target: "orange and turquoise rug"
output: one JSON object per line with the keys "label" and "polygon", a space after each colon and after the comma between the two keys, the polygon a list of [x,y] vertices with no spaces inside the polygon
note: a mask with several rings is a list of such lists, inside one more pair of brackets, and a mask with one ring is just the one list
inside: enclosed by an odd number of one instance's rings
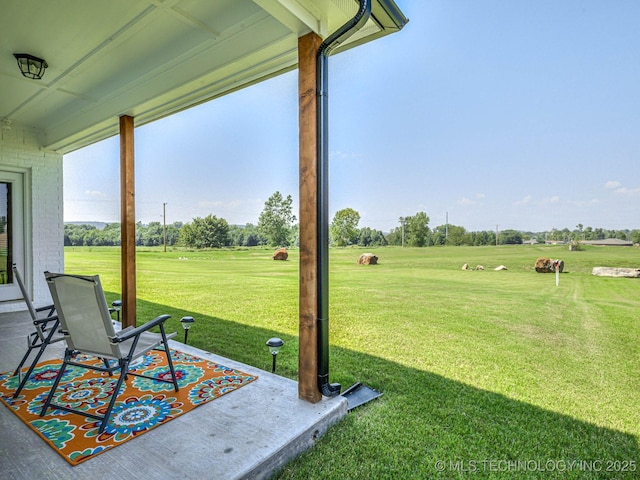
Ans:
{"label": "orange and turquoise rug", "polygon": [[[55,450],[72,465],[76,465],[110,449],[122,444],[202,405],[252,382],[258,377],[204,359],[175,350],[170,350],[180,390],[175,392],[172,384],[129,375],[117,400],[109,420],[103,433],[98,433],[100,422],[92,418],[55,409],[49,409],[45,417],[40,417],[40,412],[61,365],[61,360],[43,362],[37,365],[18,398],[11,398],[18,385],[18,377],[9,372],[0,375],[0,400]],[[106,410],[110,395],[115,388],[118,373],[111,377],[104,373],[69,365],[58,387],[54,402],[87,412],[102,414]],[[151,351],[137,361],[130,371],[160,378],[169,376],[166,357],[163,351]],[[75,357],[80,361],[102,365],[102,361],[93,357]]]}

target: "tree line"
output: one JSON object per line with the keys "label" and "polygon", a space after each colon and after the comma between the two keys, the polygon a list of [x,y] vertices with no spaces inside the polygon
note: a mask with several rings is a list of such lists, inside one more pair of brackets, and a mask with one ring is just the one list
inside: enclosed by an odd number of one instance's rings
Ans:
{"label": "tree line", "polygon": [[[521,244],[532,239],[542,244],[546,241],[573,242],[617,238],[640,243],[640,230],[610,230],[588,227],[578,224],[574,230],[564,229],[537,233],[512,230],[494,231],[467,231],[464,227],[450,224],[429,228],[430,220],[426,212],[418,212],[414,215],[399,218],[399,226],[387,233],[367,227],[359,228],[360,214],[351,207],[337,211],[329,227],[331,246],[353,246],[374,247],[390,245],[420,247],[446,245],[463,246],[475,246],[505,244]],[[136,246],[181,246],[191,248],[249,247],[254,246],[286,247],[299,245],[299,226],[292,211],[292,195],[284,196],[277,190],[266,202],[256,225],[250,223],[243,226],[231,225],[224,219],[211,214],[203,218],[199,217],[185,224],[179,221],[166,226],[157,221],[145,225],[140,222],[136,225]],[[65,224],[64,246],[119,246],[121,240],[119,223],[110,223],[101,229],[89,224]]]}

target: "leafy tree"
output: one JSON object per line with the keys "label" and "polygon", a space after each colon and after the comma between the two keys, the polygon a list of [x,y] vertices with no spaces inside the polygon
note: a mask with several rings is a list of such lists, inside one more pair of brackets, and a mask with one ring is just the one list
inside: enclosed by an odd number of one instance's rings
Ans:
{"label": "leafy tree", "polygon": [[249,223],[243,226],[236,225],[230,226],[230,230],[229,232],[231,245],[242,246],[257,246],[265,243],[263,239],[261,238],[255,225]]}
{"label": "leafy tree", "polygon": [[299,224],[295,224],[290,228],[289,235],[289,245],[295,246],[299,246],[300,244],[300,231]]}
{"label": "leafy tree", "polygon": [[478,232],[473,232],[473,246],[479,246],[490,245],[495,244],[495,235],[490,234],[493,232],[482,231]]}
{"label": "leafy tree", "polygon": [[441,226],[434,227],[431,234],[431,244],[435,246],[445,245],[446,241],[446,225],[439,225]]}
{"label": "leafy tree", "polygon": [[182,222],[174,222],[173,224],[167,225],[166,230],[167,245],[170,246],[175,245],[179,240],[179,234],[183,224]]}
{"label": "leafy tree", "polygon": [[84,243],[84,236],[87,230],[92,229],[96,229],[96,226],[73,224],[64,224],[64,246],[82,246]]}
{"label": "leafy tree", "polygon": [[185,246],[196,248],[217,248],[225,246],[229,244],[229,226],[226,220],[211,214],[204,218],[197,217],[191,222],[183,226],[180,231],[180,240]]}
{"label": "leafy tree", "polygon": [[584,238],[585,240],[589,240],[593,239],[593,228],[589,226],[587,226],[584,230]]}
{"label": "leafy tree", "polygon": [[95,229],[87,230],[83,237],[83,246],[100,246],[99,231],[96,227]]}
{"label": "leafy tree", "polygon": [[105,226],[101,232],[102,244],[112,246],[117,246],[121,244],[121,234],[120,223],[110,223]]}
{"label": "leafy tree", "polygon": [[502,231],[499,235],[499,239],[501,244],[522,244],[523,242],[521,233],[517,231],[508,229]]}
{"label": "leafy tree", "polygon": [[592,239],[595,240],[601,240],[605,238],[605,233],[603,229],[601,228],[596,228],[593,233],[593,235]]}
{"label": "leafy tree", "polygon": [[628,240],[628,231],[626,230],[612,230],[608,236],[610,238],[614,238],[624,240]]}
{"label": "leafy tree", "polygon": [[467,233],[464,227],[449,224],[447,228],[447,233],[446,244],[449,245],[459,246],[464,245],[471,245],[470,237]]}
{"label": "leafy tree", "polygon": [[330,226],[330,237],[333,244],[337,246],[344,246],[357,243],[358,235],[358,225],[360,218],[360,214],[355,210],[350,207],[337,211]]}
{"label": "leafy tree", "polygon": [[291,244],[291,240],[290,232],[292,225],[297,219],[292,213],[292,198],[290,194],[285,199],[278,190],[265,202],[265,206],[259,217],[258,226],[258,230],[261,236],[265,238],[270,246],[287,246]]}
{"label": "leafy tree", "polygon": [[408,230],[408,244],[411,246],[422,247],[427,245],[428,243],[430,231],[428,226],[429,218],[425,212],[418,212],[416,215],[405,218],[406,224],[405,230]]}
{"label": "leafy tree", "polygon": [[391,230],[385,237],[386,241],[388,245],[393,245],[397,246],[402,244],[402,229],[401,227],[397,227],[392,229]]}
{"label": "leafy tree", "polygon": [[382,231],[372,229],[368,227],[365,227],[359,230],[358,245],[363,246],[386,246],[388,243]]}
{"label": "leafy tree", "polygon": [[164,232],[162,224],[159,222],[150,222],[146,228],[141,229],[140,235],[141,237],[141,244],[145,246],[156,246],[163,245],[164,241]]}

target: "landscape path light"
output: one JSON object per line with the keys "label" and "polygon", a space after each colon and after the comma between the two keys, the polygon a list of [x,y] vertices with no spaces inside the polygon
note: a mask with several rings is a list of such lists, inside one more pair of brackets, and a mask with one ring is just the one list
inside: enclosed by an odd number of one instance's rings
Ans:
{"label": "landscape path light", "polygon": [[280,338],[274,337],[269,339],[266,343],[270,350],[272,357],[272,373],[274,373],[276,369],[276,358],[278,354],[280,349],[284,344],[284,343]]}
{"label": "landscape path light", "polygon": [[112,310],[116,313],[117,321],[120,322],[120,312],[122,305],[122,301],[120,300],[114,300],[112,303]]}
{"label": "landscape path light", "polygon": [[194,322],[195,322],[194,318],[191,316],[183,316],[180,321],[184,330],[184,343],[186,346],[187,342],[188,334],[189,330]]}

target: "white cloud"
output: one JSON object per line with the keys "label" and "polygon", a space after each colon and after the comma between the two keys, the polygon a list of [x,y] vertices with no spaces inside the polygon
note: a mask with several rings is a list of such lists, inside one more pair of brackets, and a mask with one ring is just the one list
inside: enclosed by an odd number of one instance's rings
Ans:
{"label": "white cloud", "polygon": [[615,195],[616,194],[629,196],[633,196],[640,195],[640,188],[633,188],[621,187],[614,190]]}
{"label": "white cloud", "polygon": [[557,196],[548,197],[544,199],[543,198],[542,204],[555,204],[559,202],[560,201],[560,197],[556,195]]}
{"label": "white cloud", "polygon": [[468,206],[477,204],[477,202],[466,197],[464,197],[458,201],[458,205]]}
{"label": "white cloud", "polygon": [[528,195],[523,198],[514,202],[513,203],[514,206],[519,206],[531,204],[533,197],[530,195]]}
{"label": "white cloud", "polygon": [[359,160],[363,156],[361,153],[353,152],[346,152],[335,150],[337,151],[330,151],[329,156],[331,161],[332,160],[338,161],[342,160],[346,161],[351,160]]}
{"label": "white cloud", "polygon": [[600,203],[600,200],[597,198],[593,198],[590,200],[585,200],[587,201],[579,200],[569,200],[568,199],[567,204],[572,205],[578,207],[586,207],[596,205]]}
{"label": "white cloud", "polygon": [[622,186],[622,183],[618,181],[614,181],[610,180],[605,183],[605,188],[609,190],[613,190],[613,193],[620,195],[633,196],[640,195],[640,188],[630,188]]}
{"label": "white cloud", "polygon": [[92,197],[106,197],[109,196],[105,193],[100,191],[91,190],[87,190],[83,193],[86,195]]}
{"label": "white cloud", "polygon": [[481,193],[479,194],[474,195],[474,199],[466,197],[462,197],[459,201],[458,199],[457,205],[465,206],[478,205],[482,200],[486,198],[486,194]]}

